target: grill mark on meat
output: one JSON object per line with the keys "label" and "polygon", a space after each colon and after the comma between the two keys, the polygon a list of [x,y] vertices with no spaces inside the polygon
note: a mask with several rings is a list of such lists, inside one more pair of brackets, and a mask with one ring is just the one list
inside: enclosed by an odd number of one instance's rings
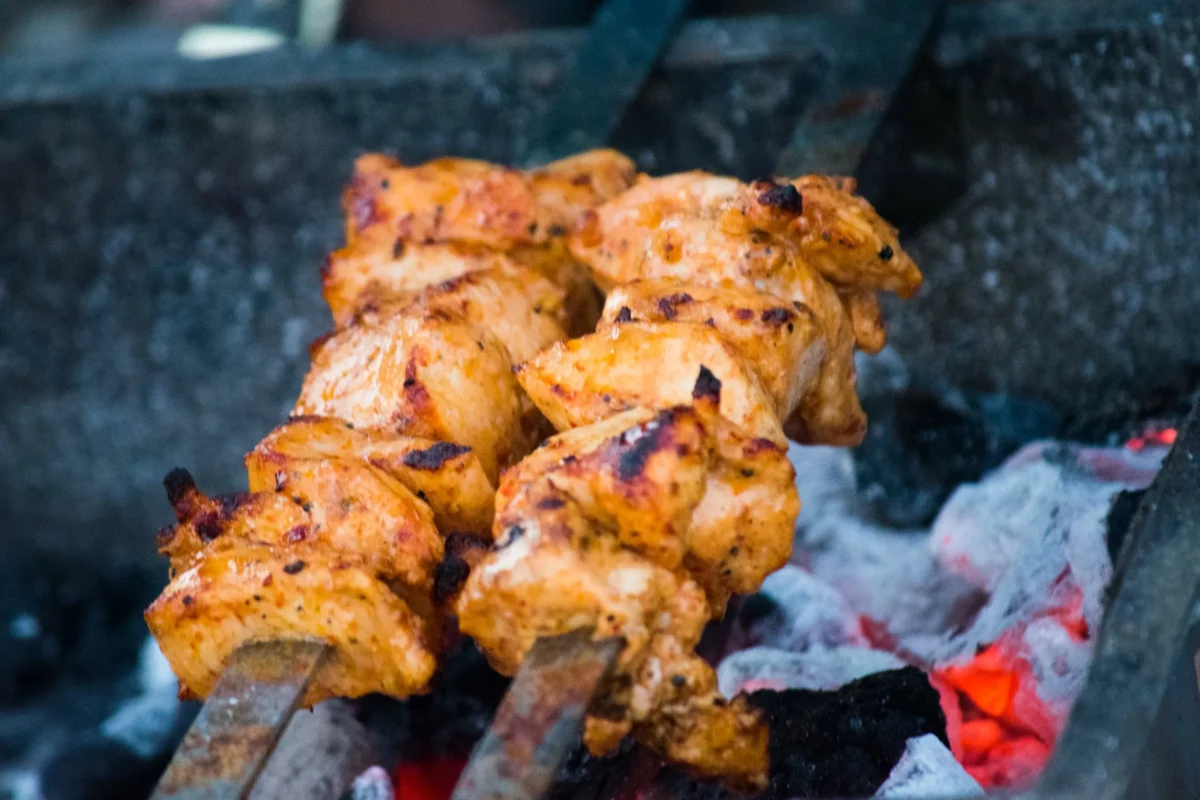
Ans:
{"label": "grill mark on meat", "polygon": [[642,428],[641,435],[623,450],[618,459],[617,470],[620,480],[628,482],[641,476],[650,457],[663,448],[665,438],[668,434],[669,424],[663,424],[670,421],[663,418],[671,412],[663,412],[657,419],[646,424]]}
{"label": "grill mark on meat", "polygon": [[691,302],[693,299],[688,293],[676,293],[661,298],[656,302],[660,311],[667,320],[674,320],[677,315],[677,306]]}
{"label": "grill mark on meat", "polygon": [[758,200],[761,204],[778,209],[792,215],[798,215],[802,213],[803,207],[802,197],[799,191],[791,184],[777,184],[771,180],[756,181],[755,187],[761,190],[758,196]]}
{"label": "grill mark on meat", "polygon": [[163,484],[169,503],[174,507],[178,506],[188,493],[197,489],[194,479],[186,469],[180,468],[174,468],[163,478]]}
{"label": "grill mark on meat", "polygon": [[435,471],[441,468],[445,463],[469,452],[472,448],[451,442],[438,442],[426,449],[412,451],[404,455],[403,462],[405,466],[419,470]]}
{"label": "grill mark on meat", "polygon": [[776,326],[782,325],[792,320],[793,313],[785,307],[775,307],[763,311],[760,316],[762,322]]}
{"label": "grill mark on meat", "polygon": [[693,400],[709,399],[715,403],[719,403],[720,393],[722,385],[720,380],[706,366],[702,364],[692,392]]}
{"label": "grill mark on meat", "polygon": [[488,550],[490,543],[485,539],[470,534],[453,533],[446,536],[443,559],[435,569],[432,595],[434,603],[439,606],[444,606],[456,595],[469,575],[470,564],[465,555],[474,549],[482,554]]}
{"label": "grill mark on meat", "polygon": [[219,515],[213,511],[208,511],[196,516],[193,525],[199,539],[206,544],[210,543],[219,537],[223,532]]}

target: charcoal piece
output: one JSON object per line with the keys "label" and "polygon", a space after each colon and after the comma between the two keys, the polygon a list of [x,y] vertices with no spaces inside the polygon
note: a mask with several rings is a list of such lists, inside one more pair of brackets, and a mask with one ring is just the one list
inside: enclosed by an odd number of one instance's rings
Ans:
{"label": "charcoal piece", "polygon": [[630,773],[636,770],[636,749],[631,739],[626,739],[614,753],[601,757],[592,756],[583,745],[578,746],[559,768],[554,785],[545,800],[597,800],[621,796],[621,789]]}
{"label": "charcoal piece", "polygon": [[1061,423],[1058,413],[1044,404],[1012,396],[966,394],[960,391],[920,388],[874,394],[863,399],[870,423],[865,441],[854,452],[857,484],[870,501],[875,514],[885,523],[902,528],[915,528],[928,525],[951,492],[961,483],[975,481],[1022,445],[1036,438],[1054,436]]}
{"label": "charcoal piece", "polygon": [[792,690],[781,692],[761,691],[750,694],[750,701],[767,715],[771,732],[770,754],[772,766],[768,796],[773,798],[870,796],[881,786],[903,754],[909,738],[933,733],[948,746],[945,720],[938,694],[922,671],[913,667],[873,674],[848,684],[835,692]]}
{"label": "charcoal piece", "polygon": [[[871,674],[833,691],[788,690],[779,692],[764,690],[749,694],[750,702],[764,712],[770,726],[770,769],[769,786],[753,800],[791,800],[800,798],[869,797],[885,782],[904,753],[909,739],[932,733],[948,747],[945,717],[936,691],[924,673],[913,666]],[[664,769],[642,796],[656,800],[733,800],[742,796],[711,783],[700,783],[676,768]]]}
{"label": "charcoal piece", "polygon": [[1133,491],[1123,490],[1116,495],[1106,521],[1106,544],[1111,561],[1115,566],[1120,563],[1120,555],[1128,532],[1135,515],[1147,490]]}

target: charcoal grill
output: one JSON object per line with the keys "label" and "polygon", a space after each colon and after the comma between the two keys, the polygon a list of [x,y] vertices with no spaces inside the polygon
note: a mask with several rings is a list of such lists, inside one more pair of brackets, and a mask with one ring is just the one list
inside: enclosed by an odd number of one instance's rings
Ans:
{"label": "charcoal grill", "polygon": [[[653,172],[698,167],[750,177],[772,171],[853,170],[884,215],[901,223],[930,279],[919,303],[892,311],[894,346],[907,360],[953,384],[1038,397],[1063,411],[1076,430],[1097,430],[1185,395],[1195,384],[1200,298],[1191,244],[1200,239],[1200,164],[1188,120],[1197,120],[1197,14],[1186,3],[1021,3],[1005,1],[944,6],[917,3],[898,15],[875,3],[829,4],[803,16],[687,21],[660,54],[656,41],[613,44],[596,31],[553,31],[391,50],[353,45],[320,52],[289,51],[207,63],[121,61],[48,66],[0,65],[0,264],[0,377],[5,409],[0,435],[0,499],[10,521],[58,558],[131,561],[150,571],[146,532],[163,521],[153,484],[175,462],[193,463],[203,483],[236,487],[230,467],[285,408],[305,362],[302,347],[325,327],[311,272],[339,232],[334,205],[351,156],[365,148],[397,151],[411,161],[451,152],[511,162],[609,140]],[[1195,672],[1200,428],[1194,414],[1129,534],[1089,682],[1034,798],[1192,796],[1200,785],[1185,765],[1197,708]],[[622,82],[643,91],[613,91],[574,117],[557,112],[552,101],[630,52]],[[664,42],[683,4],[673,3],[655,24]],[[642,14],[637,3],[613,3],[619,14]]]}

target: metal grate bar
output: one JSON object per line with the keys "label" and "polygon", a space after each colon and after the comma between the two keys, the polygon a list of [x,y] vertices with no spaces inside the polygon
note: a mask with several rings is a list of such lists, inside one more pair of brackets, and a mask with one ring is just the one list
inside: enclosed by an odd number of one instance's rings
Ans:
{"label": "metal grate bar", "polygon": [[893,96],[901,83],[934,23],[940,3],[935,0],[917,0],[907,3],[870,0],[858,14],[845,18],[848,29],[838,39],[861,42],[850,59],[837,50],[827,52],[829,67],[823,87],[805,110],[789,144],[779,158],[776,171],[780,175],[796,175],[817,172],[852,175]]}
{"label": "metal grate bar", "polygon": [[606,144],[628,106],[636,97],[683,16],[688,4],[687,0],[609,0],[596,12],[564,85],[552,106],[552,111],[535,129],[531,137],[525,163],[538,164]]}

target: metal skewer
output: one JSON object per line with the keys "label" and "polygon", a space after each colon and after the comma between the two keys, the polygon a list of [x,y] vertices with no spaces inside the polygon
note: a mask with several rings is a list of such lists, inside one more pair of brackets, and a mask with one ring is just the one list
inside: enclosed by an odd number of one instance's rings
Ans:
{"label": "metal skewer", "polygon": [[188,731],[152,795],[152,800],[228,800],[247,797],[289,721],[301,702],[312,678],[321,666],[330,649],[325,643],[312,641],[274,641],[244,645],[236,650],[226,665],[223,674]]}
{"label": "metal skewer", "polygon": [[588,705],[610,672],[624,643],[619,637],[593,641],[591,630],[581,630],[551,638],[540,638],[530,650],[502,702],[487,732],[478,744],[452,795],[452,800],[537,800],[552,786],[559,767],[579,742]]}

